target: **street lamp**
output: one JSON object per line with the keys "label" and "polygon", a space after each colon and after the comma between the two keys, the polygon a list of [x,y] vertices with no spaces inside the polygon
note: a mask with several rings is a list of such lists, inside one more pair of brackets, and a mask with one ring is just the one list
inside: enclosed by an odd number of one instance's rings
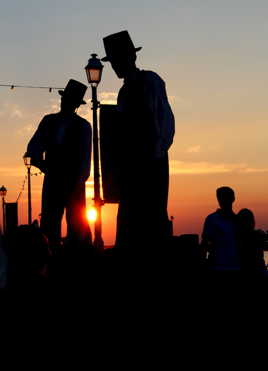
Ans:
{"label": "street lamp", "polygon": [[95,223],[95,233],[94,246],[98,248],[103,248],[104,244],[102,237],[101,209],[103,202],[100,196],[100,181],[99,158],[99,152],[98,131],[97,110],[99,106],[99,103],[97,99],[97,87],[101,79],[102,72],[103,66],[96,54],[91,54],[91,58],[88,60],[88,64],[85,68],[87,76],[88,81],[91,86],[92,90],[92,99],[93,121],[93,150],[94,172],[94,205],[96,209],[97,213],[97,217]]}
{"label": "street lamp", "polygon": [[31,167],[31,158],[26,152],[23,158],[24,162],[24,163],[27,168],[28,187],[28,224],[31,225],[32,221],[32,215],[31,198],[31,175],[30,171]]}
{"label": "street lamp", "polygon": [[3,234],[5,234],[6,230],[5,212],[5,197],[7,193],[7,190],[3,185],[0,189],[0,195],[2,198],[2,204],[3,220]]}
{"label": "street lamp", "polygon": [[101,80],[103,66],[99,58],[97,58],[97,54],[91,54],[92,58],[91,57],[88,61],[88,65],[85,68],[87,76],[88,81],[91,86],[97,87],[97,86]]}

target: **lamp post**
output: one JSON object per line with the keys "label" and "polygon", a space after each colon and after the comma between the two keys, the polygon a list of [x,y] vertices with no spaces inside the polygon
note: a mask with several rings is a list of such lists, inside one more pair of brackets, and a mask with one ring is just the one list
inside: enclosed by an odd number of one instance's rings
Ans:
{"label": "lamp post", "polygon": [[91,58],[88,60],[88,64],[85,68],[87,76],[88,81],[91,86],[92,90],[92,99],[93,121],[93,150],[94,172],[94,206],[97,213],[97,217],[95,223],[95,236],[93,244],[97,248],[103,248],[104,244],[102,237],[101,208],[103,204],[100,193],[100,180],[99,157],[99,146],[98,131],[97,110],[99,106],[99,103],[97,99],[97,87],[101,79],[102,72],[103,66],[96,54],[91,54]]}
{"label": "lamp post", "polygon": [[3,185],[0,189],[0,195],[2,198],[2,204],[3,220],[3,233],[4,235],[6,231],[5,210],[5,197],[7,193],[7,190]]}
{"label": "lamp post", "polygon": [[24,163],[27,168],[28,187],[28,224],[31,225],[32,221],[32,215],[31,198],[31,175],[30,171],[31,167],[31,157],[28,156],[26,152],[23,158],[24,162]]}

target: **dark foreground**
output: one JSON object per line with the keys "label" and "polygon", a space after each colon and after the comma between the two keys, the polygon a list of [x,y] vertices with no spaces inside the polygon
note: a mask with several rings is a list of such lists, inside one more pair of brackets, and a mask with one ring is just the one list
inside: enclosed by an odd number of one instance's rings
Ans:
{"label": "dark foreground", "polygon": [[254,302],[266,298],[268,283],[266,272],[211,272],[207,267],[206,262],[201,257],[197,235],[183,235],[179,237],[173,237],[163,246],[157,248],[149,246],[138,246],[133,250],[115,248],[100,250],[87,246],[83,247],[66,244],[53,248],[48,246],[39,230],[20,227],[16,236],[1,247],[5,250],[7,258],[6,271],[6,280],[2,280],[0,293],[7,294],[31,295],[31,299],[52,297],[56,301],[63,296],[68,297],[76,296],[95,305],[102,303],[110,309],[114,306],[124,307],[128,301],[135,305],[144,305],[152,302],[154,306],[166,305],[177,307],[179,303],[181,309],[184,305],[199,310],[205,303],[217,301],[223,303],[230,298],[232,303],[247,300],[251,297]]}
{"label": "dark foreground", "polygon": [[122,298],[130,295],[143,294],[147,298],[151,295],[164,295],[172,294],[177,299],[184,294],[197,297],[207,294],[214,296],[233,294],[237,297],[241,294],[262,292],[266,295],[268,284],[267,275],[251,272],[244,273],[238,272],[211,272],[197,255],[193,255],[190,251],[175,249],[165,246],[162,251],[130,251],[126,249],[110,249],[101,251],[91,248],[63,247],[53,249],[43,272],[27,273],[23,266],[16,270],[9,270],[7,286],[3,291],[10,292],[16,291],[23,292],[31,291],[37,295],[47,292],[77,292],[81,291],[90,295],[97,293],[110,296],[118,295]]}

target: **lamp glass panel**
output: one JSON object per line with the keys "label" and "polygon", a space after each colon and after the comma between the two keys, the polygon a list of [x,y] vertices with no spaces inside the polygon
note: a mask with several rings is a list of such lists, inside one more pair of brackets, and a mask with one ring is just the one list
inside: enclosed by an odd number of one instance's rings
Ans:
{"label": "lamp glass panel", "polygon": [[7,192],[6,188],[2,187],[0,189],[0,195],[1,197],[5,197],[7,193]]}
{"label": "lamp glass panel", "polygon": [[98,83],[100,80],[101,73],[99,69],[91,69],[90,71],[89,69],[90,77],[90,81],[94,83],[94,82]]}

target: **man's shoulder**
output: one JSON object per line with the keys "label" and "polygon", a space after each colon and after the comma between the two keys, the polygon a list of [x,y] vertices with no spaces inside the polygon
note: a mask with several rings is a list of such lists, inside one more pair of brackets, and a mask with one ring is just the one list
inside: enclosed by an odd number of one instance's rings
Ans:
{"label": "man's shoulder", "polygon": [[57,120],[59,116],[59,113],[53,113],[49,114],[46,114],[43,118],[41,122],[41,123],[46,124],[50,124],[48,123],[53,122]]}
{"label": "man's shoulder", "polygon": [[236,214],[234,212],[232,215],[228,216],[224,215],[221,211],[220,209],[219,209],[215,211],[215,212],[208,215],[205,220],[206,224],[215,224],[220,225],[218,224],[225,225],[231,225],[235,223]]}
{"label": "man's shoulder", "polygon": [[78,115],[76,115],[75,118],[77,122],[78,122],[81,127],[82,128],[86,129],[91,130],[91,125],[89,121],[88,121],[84,118]]}
{"label": "man's shoulder", "polygon": [[216,211],[210,214],[206,217],[206,221],[209,222],[217,219],[220,218],[220,213],[219,215],[218,211]]}
{"label": "man's shoulder", "polygon": [[80,121],[78,122],[82,124],[81,125],[91,126],[90,125],[89,121],[88,121],[84,118],[76,114],[75,116],[77,121]]}
{"label": "man's shoulder", "polygon": [[47,114],[44,116],[43,117],[39,125],[39,131],[41,129],[47,130],[56,120],[57,122],[58,113],[53,113],[51,114]]}
{"label": "man's shoulder", "polygon": [[152,71],[148,70],[142,70],[141,72],[142,76],[142,80],[145,88],[146,89],[150,91],[153,91],[158,94],[165,94],[165,83],[163,79],[156,73]]}
{"label": "man's shoulder", "polygon": [[144,80],[150,83],[164,83],[163,79],[155,72],[150,70],[141,70],[141,72],[143,76]]}
{"label": "man's shoulder", "polygon": [[155,79],[159,80],[158,79],[162,80],[162,79],[156,72],[149,70],[141,70],[141,72],[144,76],[145,77],[149,79]]}
{"label": "man's shoulder", "polygon": [[213,232],[218,229],[218,226],[222,224],[221,219],[218,212],[216,211],[207,216],[205,219],[203,231],[203,235],[202,233],[203,238],[204,238],[208,237],[211,233],[215,233]]}
{"label": "man's shoulder", "polygon": [[59,117],[59,112],[55,113],[46,114],[43,118],[43,119],[50,120],[55,119]]}

